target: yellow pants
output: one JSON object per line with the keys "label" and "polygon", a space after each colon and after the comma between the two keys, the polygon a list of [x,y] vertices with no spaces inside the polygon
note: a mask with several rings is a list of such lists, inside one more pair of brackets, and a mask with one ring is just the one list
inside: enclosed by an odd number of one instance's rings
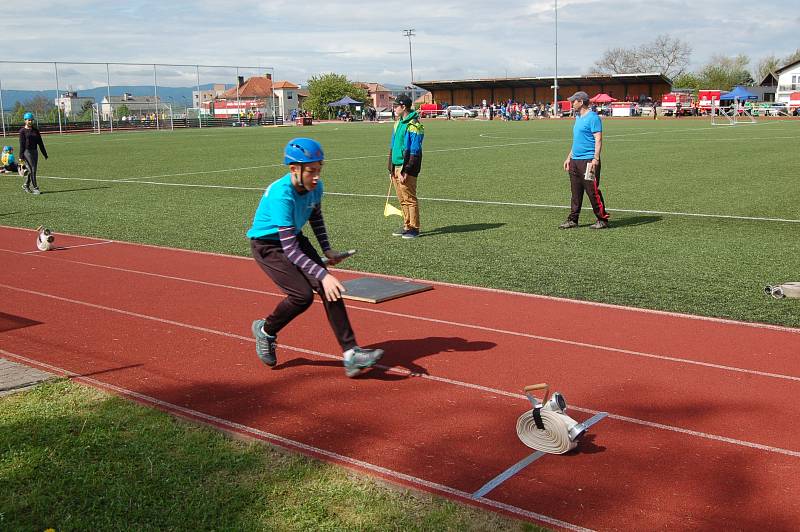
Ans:
{"label": "yellow pants", "polygon": [[392,179],[394,183],[403,214],[404,220],[404,228],[419,230],[420,223],[419,220],[419,210],[416,192],[417,184],[417,176],[406,175],[406,180],[402,183],[399,181],[402,169],[402,166],[394,166]]}

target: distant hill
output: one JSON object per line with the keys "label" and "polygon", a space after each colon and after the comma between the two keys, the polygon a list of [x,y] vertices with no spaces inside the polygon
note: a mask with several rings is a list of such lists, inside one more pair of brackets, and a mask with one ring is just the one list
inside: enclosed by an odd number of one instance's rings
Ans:
{"label": "distant hill", "polygon": [[[56,96],[56,90],[35,91],[31,90],[9,90],[3,89],[2,94],[3,107],[7,111],[11,111],[17,102],[26,103],[39,95],[54,103]],[[197,87],[162,87],[157,87],[159,97],[165,102],[173,102],[175,106],[191,106],[192,93]],[[111,96],[119,96],[126,92],[134,96],[142,96],[153,95],[154,90],[152,86],[110,86]],[[105,86],[96,88],[77,91],[79,97],[93,97],[97,103],[108,95],[108,90]],[[200,84],[200,90],[210,90],[214,84]],[[227,89],[234,85],[226,85]]]}

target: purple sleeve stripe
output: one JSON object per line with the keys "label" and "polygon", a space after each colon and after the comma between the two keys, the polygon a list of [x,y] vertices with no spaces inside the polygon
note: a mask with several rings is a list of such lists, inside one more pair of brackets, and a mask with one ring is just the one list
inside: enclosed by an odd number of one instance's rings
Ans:
{"label": "purple sleeve stripe", "polygon": [[291,227],[279,227],[279,235],[282,248],[287,258],[294,264],[300,268],[308,275],[321,280],[326,274],[326,270],[318,265],[302,251],[296,237],[293,233]]}

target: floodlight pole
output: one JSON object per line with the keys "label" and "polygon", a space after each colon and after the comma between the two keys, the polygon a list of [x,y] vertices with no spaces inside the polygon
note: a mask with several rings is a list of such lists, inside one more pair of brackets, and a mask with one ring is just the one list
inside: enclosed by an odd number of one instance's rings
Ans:
{"label": "floodlight pole", "polygon": [[558,26],[557,17],[557,0],[554,0],[555,24],[555,52],[554,75],[554,84],[553,82],[554,96],[553,113],[556,117],[558,108],[558,83],[557,79],[558,73],[558,34],[557,30]]}
{"label": "floodlight pole", "polygon": [[412,55],[412,46],[411,37],[415,36],[415,29],[409,29],[403,30],[403,34],[408,38],[409,52],[410,65],[411,79],[411,84],[413,87],[414,83],[413,58]]}

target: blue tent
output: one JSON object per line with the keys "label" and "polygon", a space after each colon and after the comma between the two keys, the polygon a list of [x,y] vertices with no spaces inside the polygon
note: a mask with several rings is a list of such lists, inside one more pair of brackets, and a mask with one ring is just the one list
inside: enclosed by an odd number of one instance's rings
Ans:
{"label": "blue tent", "polygon": [[756,100],[759,98],[757,96],[751,93],[741,86],[737,86],[729,92],[721,94],[720,100],[737,100],[741,101],[746,100]]}
{"label": "blue tent", "polygon": [[337,101],[326,104],[330,107],[342,106],[356,104],[361,104],[362,102],[357,101],[353,99],[348,96],[346,96],[341,99]]}

